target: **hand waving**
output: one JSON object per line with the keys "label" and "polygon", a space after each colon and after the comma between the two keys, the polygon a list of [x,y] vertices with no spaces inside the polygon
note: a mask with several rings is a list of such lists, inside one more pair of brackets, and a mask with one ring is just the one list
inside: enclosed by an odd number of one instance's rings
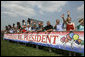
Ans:
{"label": "hand waving", "polygon": [[62,13],[61,18],[64,18],[64,14],[63,15]]}
{"label": "hand waving", "polygon": [[67,14],[70,15],[70,11],[67,11]]}

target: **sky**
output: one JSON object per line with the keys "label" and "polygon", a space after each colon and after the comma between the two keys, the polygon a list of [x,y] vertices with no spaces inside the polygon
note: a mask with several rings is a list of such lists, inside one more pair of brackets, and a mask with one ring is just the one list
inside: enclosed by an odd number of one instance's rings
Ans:
{"label": "sky", "polygon": [[5,25],[6,26],[10,24],[11,26],[14,22],[16,26],[16,24],[19,20],[20,24],[22,21],[23,20],[27,21],[28,18],[32,18],[36,20],[40,20],[43,21],[44,25],[45,26],[46,26],[46,22],[49,21],[50,21],[53,26],[54,26],[56,22],[55,23],[56,19],[60,19],[61,24],[63,22],[61,17],[59,17],[63,14],[64,14],[66,19],[67,15],[67,11],[69,10],[71,14],[70,15],[72,19],[72,23],[73,21],[77,27],[78,23],[78,21],[80,18],[84,18],[84,1],[1,1],[1,30],[5,29]]}

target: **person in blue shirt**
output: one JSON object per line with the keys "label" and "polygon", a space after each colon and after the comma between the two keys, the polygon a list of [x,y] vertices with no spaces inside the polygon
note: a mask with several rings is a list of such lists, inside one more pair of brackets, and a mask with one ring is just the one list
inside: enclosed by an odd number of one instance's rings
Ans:
{"label": "person in blue shirt", "polygon": [[77,31],[84,31],[84,19],[80,19],[79,22],[80,23],[77,27]]}
{"label": "person in blue shirt", "polygon": [[36,27],[37,31],[38,32],[44,31],[42,29],[43,27],[42,22],[39,22],[38,25],[37,29]]}
{"label": "person in blue shirt", "polygon": [[55,30],[58,31],[64,31],[64,23],[60,23],[60,20],[58,18],[56,21],[56,25],[54,27]]}

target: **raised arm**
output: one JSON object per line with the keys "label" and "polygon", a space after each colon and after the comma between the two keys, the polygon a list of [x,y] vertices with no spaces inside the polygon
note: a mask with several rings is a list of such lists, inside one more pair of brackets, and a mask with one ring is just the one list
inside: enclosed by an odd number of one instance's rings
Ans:
{"label": "raised arm", "polygon": [[67,17],[70,17],[70,11],[67,11]]}
{"label": "raised arm", "polygon": [[49,32],[53,31],[53,29],[49,29],[49,30],[46,31]]}
{"label": "raised arm", "polygon": [[64,14],[62,14],[61,17],[63,19],[63,23],[66,24],[67,23],[64,17]]}

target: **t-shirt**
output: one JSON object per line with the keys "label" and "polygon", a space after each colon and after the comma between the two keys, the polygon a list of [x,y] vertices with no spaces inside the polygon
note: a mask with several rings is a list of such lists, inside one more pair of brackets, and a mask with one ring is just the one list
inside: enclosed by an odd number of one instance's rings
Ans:
{"label": "t-shirt", "polygon": [[16,27],[19,29],[22,27],[20,26]]}
{"label": "t-shirt", "polygon": [[59,24],[57,25],[56,26],[56,31],[63,31],[63,24]]}
{"label": "t-shirt", "polygon": [[28,28],[27,26],[25,30],[27,31],[31,31],[31,27]]}
{"label": "t-shirt", "polygon": [[10,28],[9,33],[14,33],[13,29],[11,29]]}
{"label": "t-shirt", "polygon": [[26,32],[26,30],[24,29],[22,29],[22,32]]}
{"label": "t-shirt", "polygon": [[40,30],[44,27],[42,25],[40,28],[40,26],[35,29]]}
{"label": "t-shirt", "polygon": [[32,31],[36,31],[36,28],[32,27]]}
{"label": "t-shirt", "polygon": [[77,28],[78,31],[84,31],[84,26],[80,25],[78,25]]}
{"label": "t-shirt", "polygon": [[51,25],[47,26],[45,26],[44,29],[45,30],[53,29],[53,26]]}
{"label": "t-shirt", "polygon": [[21,24],[23,25],[21,26],[26,26],[26,22]]}

